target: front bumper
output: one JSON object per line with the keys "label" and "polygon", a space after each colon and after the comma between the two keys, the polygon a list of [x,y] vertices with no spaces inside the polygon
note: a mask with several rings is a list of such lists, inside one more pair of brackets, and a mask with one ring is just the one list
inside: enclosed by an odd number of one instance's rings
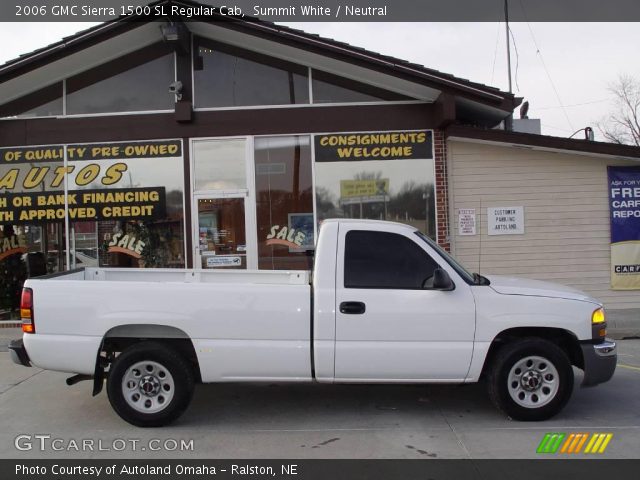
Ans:
{"label": "front bumper", "polygon": [[608,381],[613,376],[617,362],[617,346],[615,342],[606,338],[605,341],[599,344],[587,343],[582,343],[581,346],[583,354],[584,364],[584,378],[581,386],[591,386]]}
{"label": "front bumper", "polygon": [[31,362],[23,343],[23,339],[18,339],[16,340],[12,340],[9,345],[9,350],[11,358],[14,363],[28,367],[31,367]]}

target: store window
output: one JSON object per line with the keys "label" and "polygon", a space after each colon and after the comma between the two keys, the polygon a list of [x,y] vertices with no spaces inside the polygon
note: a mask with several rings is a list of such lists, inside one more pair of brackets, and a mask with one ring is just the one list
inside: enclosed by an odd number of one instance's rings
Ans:
{"label": "store window", "polygon": [[257,211],[258,261],[259,269],[310,269],[315,240],[314,231],[311,152],[309,136],[280,136],[255,138],[255,174]]}
{"label": "store window", "polygon": [[[16,297],[27,275],[33,276],[61,271],[75,267],[140,267],[185,268],[184,237],[183,176],[182,144],[179,140],[141,142],[67,145],[67,164],[64,163],[64,145],[0,148],[0,309],[6,315],[16,315]],[[68,233],[65,221],[65,205],[68,213]],[[68,186],[68,195],[64,191],[65,179]]]}
{"label": "store window", "polygon": [[31,118],[51,116],[58,116],[63,114],[63,83],[59,82],[25,96],[7,103],[0,105],[0,118]]}
{"label": "store window", "polygon": [[68,179],[72,251],[71,262],[76,266],[124,267],[145,268],[185,268],[184,238],[183,173],[182,146],[179,140],[160,141],[80,145],[69,146]]}
{"label": "store window", "polygon": [[194,79],[195,89],[195,107],[202,108],[268,105],[309,104],[308,72],[306,67],[239,48],[203,39],[196,39]]}
{"label": "store window", "polygon": [[154,45],[128,55],[67,79],[66,84],[66,92],[67,114],[82,114],[145,111],[169,110],[174,108],[174,96],[168,93],[168,87],[175,79],[174,54],[164,45]]}
{"label": "store window", "polygon": [[313,103],[346,103],[369,102],[415,100],[411,98],[376,87],[314,69],[312,72],[312,81]]}
{"label": "store window", "polygon": [[431,131],[408,131],[404,132],[374,132],[316,135],[314,140],[315,156],[315,188],[317,221],[332,218],[346,218],[388,220],[408,224],[435,238],[435,223],[434,169]]}

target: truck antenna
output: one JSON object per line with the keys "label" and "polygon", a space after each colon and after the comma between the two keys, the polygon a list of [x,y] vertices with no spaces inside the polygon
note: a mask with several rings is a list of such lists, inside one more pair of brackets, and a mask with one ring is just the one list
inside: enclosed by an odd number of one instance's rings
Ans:
{"label": "truck antenna", "polygon": [[481,219],[482,221],[482,197],[480,197],[480,202],[478,220],[479,245],[478,262],[478,275],[482,274],[481,273],[481,266],[482,244],[482,224]]}

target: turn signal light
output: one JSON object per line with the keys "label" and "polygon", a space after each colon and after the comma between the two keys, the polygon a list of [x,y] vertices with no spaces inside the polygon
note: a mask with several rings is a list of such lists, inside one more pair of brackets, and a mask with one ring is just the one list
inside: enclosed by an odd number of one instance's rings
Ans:
{"label": "turn signal light", "polygon": [[600,329],[598,333],[599,337],[606,337],[606,329],[602,328],[604,329]]}
{"label": "turn signal light", "polygon": [[35,333],[35,328],[33,316],[33,293],[31,288],[23,288],[21,297],[20,312],[22,323],[22,331],[25,333]]}
{"label": "turn signal light", "polygon": [[605,317],[605,313],[603,308],[598,308],[600,309],[595,310],[592,315],[592,324],[598,324],[605,323],[606,319]]}

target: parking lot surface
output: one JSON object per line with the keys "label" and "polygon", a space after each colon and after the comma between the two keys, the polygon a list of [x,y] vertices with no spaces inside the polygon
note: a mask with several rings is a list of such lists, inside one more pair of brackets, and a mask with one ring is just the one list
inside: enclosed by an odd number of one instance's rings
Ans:
{"label": "parking lot surface", "polygon": [[[580,388],[581,373],[576,369],[576,389],[570,402],[560,415],[546,422],[526,423],[512,421],[496,410],[488,400],[483,384],[454,386],[417,385],[213,384],[197,386],[192,405],[174,425],[157,429],[141,429],[125,423],[111,409],[105,391],[95,398],[91,396],[91,382],[82,382],[69,388],[63,380],[70,375],[14,365],[0,342],[0,440],[0,457],[9,458],[388,458],[537,458],[536,450],[546,432],[577,433],[613,433],[613,438],[600,458],[637,458],[640,439],[640,339],[619,340],[619,364],[614,378],[608,383],[592,388]],[[16,332],[0,332],[5,339]]]}

